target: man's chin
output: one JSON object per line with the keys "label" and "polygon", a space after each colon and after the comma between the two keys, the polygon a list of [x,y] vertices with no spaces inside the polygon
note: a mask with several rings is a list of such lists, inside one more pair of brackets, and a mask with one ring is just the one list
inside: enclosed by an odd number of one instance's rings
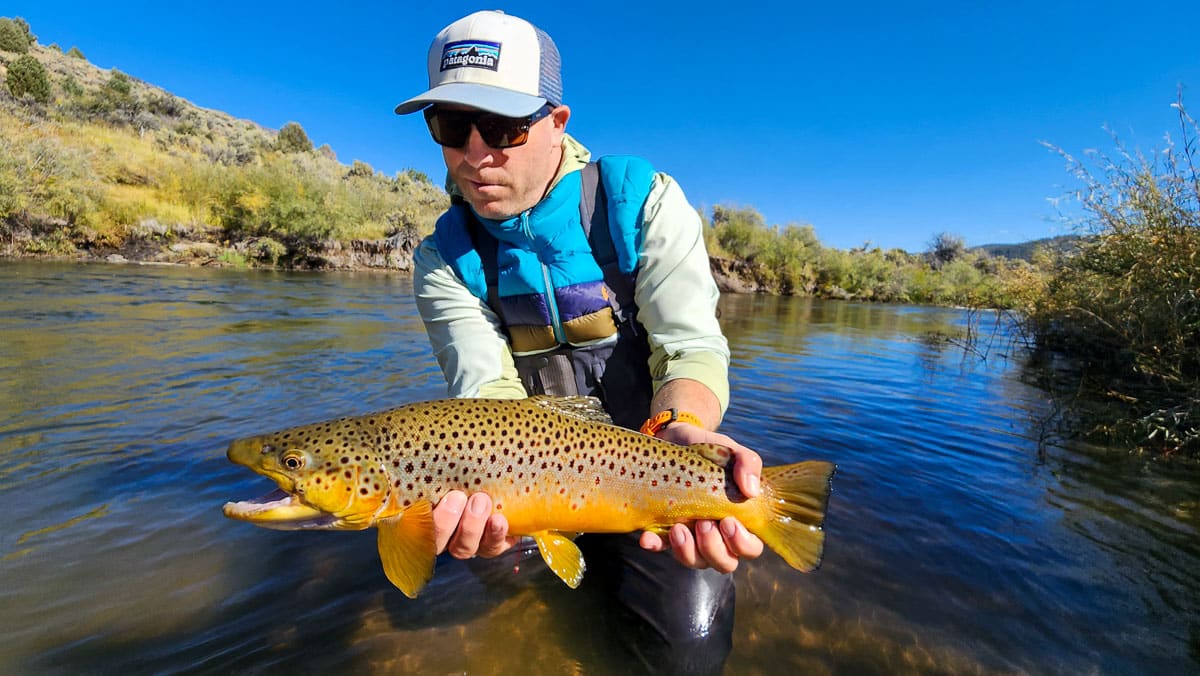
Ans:
{"label": "man's chin", "polygon": [[496,199],[489,199],[476,197],[468,199],[475,213],[481,217],[493,220],[504,220],[515,216],[519,211],[513,211],[506,200]]}

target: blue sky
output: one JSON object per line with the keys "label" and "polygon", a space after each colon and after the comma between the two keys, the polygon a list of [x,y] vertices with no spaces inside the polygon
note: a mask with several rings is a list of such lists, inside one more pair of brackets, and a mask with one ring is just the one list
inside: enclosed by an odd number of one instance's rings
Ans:
{"label": "blue sky", "polygon": [[344,163],[359,159],[388,174],[413,166],[440,183],[444,174],[439,148],[430,140],[419,115],[399,117],[390,112],[396,103],[426,88],[425,53],[434,34],[452,20],[478,9],[502,9],[537,23],[554,38],[564,59],[564,97],[574,112],[568,129],[596,154],[638,153],[678,179],[693,205],[707,209],[716,203],[754,207],[772,224],[809,223],[825,245],[847,248],[864,244],[922,251],[937,232],[953,232],[972,244],[1013,242],[1067,233],[1050,201],[1075,186],[1062,160],[1038,143],[1048,141],[1074,153],[1111,146],[1104,124],[1138,149],[1161,147],[1163,134],[1179,130],[1172,104],[1181,83],[1194,115],[1200,110],[1200,50],[1193,34],[1200,23],[1200,2],[1008,2],[706,3],[571,3],[339,2],[71,2],[20,0],[3,4],[0,15],[25,17],[42,44],[77,45],[96,66],[117,68],[196,103],[274,128],[297,120],[316,144],[330,144]]}

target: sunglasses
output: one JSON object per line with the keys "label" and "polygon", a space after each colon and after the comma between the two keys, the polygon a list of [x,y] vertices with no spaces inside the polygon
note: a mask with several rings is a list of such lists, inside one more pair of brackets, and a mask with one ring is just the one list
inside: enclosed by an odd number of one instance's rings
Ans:
{"label": "sunglasses", "polygon": [[529,116],[513,118],[478,110],[450,110],[442,109],[435,105],[425,109],[424,115],[433,139],[442,146],[453,148],[462,148],[469,138],[472,125],[476,128],[485,144],[492,148],[501,149],[523,145],[528,141],[530,129],[536,122],[549,115],[555,107],[547,103]]}

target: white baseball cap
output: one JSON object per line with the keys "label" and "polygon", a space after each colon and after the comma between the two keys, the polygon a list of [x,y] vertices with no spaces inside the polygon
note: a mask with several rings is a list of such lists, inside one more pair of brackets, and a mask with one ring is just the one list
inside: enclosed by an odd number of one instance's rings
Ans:
{"label": "white baseball cap", "polygon": [[524,117],[532,114],[548,102],[554,106],[562,103],[562,92],[560,57],[556,46],[546,33],[524,20],[498,11],[480,11],[458,20],[446,27],[435,37],[428,54],[429,90],[398,105],[395,109],[396,114],[409,114],[436,103],[452,103],[466,105],[509,117]]}

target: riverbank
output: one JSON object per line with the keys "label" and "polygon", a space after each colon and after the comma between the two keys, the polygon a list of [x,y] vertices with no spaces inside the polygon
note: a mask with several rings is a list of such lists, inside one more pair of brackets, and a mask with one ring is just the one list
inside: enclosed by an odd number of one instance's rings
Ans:
{"label": "riverbank", "polygon": [[[413,253],[421,238],[413,233],[402,233],[379,239],[326,240],[307,246],[302,253],[289,252],[284,245],[270,238],[254,237],[233,241],[221,238],[225,231],[214,227],[165,226],[152,219],[146,219],[130,230],[127,238],[119,241],[89,235],[86,229],[75,228],[62,219],[28,219],[23,223],[10,219],[0,223],[0,258],[17,259],[168,265],[199,267],[255,268],[329,271],[376,271],[411,273]],[[710,255],[710,265],[714,279],[723,293],[775,293],[758,279],[753,264],[738,260]],[[829,297],[846,299],[844,294]]]}

